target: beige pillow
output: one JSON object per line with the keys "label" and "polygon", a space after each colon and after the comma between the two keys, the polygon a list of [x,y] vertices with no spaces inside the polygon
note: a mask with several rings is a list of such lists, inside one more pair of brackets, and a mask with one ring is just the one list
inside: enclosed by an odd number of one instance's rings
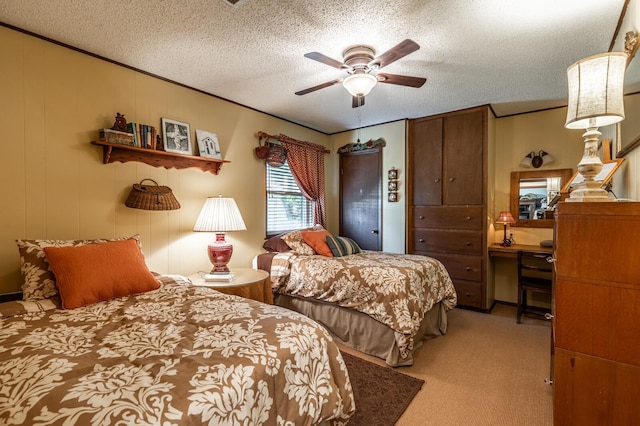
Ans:
{"label": "beige pillow", "polygon": [[44,247],[57,247],[80,246],[97,243],[111,241],[120,241],[130,239],[134,239],[141,251],[140,235],[111,239],[75,240],[16,240],[19,252],[21,263],[21,272],[23,279],[22,289],[24,301],[46,299],[58,295],[58,291],[53,273],[48,262],[44,251]]}
{"label": "beige pillow", "polygon": [[316,253],[312,247],[306,243],[301,233],[305,231],[311,231],[324,229],[320,226],[316,224],[316,227],[299,230],[290,232],[282,236],[282,240],[291,248],[291,250],[297,254],[304,255],[315,255]]}

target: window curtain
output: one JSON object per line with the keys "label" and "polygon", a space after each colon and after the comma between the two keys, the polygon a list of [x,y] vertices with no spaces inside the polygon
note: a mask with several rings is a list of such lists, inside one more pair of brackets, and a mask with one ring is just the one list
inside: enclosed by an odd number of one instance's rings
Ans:
{"label": "window curtain", "polygon": [[298,185],[302,193],[306,198],[314,203],[314,223],[322,225],[326,230],[327,226],[325,199],[325,187],[324,154],[331,152],[323,146],[308,142],[299,141],[284,135],[272,136],[260,132],[259,137],[267,137],[273,139],[278,140],[287,151],[287,161],[293,177]]}

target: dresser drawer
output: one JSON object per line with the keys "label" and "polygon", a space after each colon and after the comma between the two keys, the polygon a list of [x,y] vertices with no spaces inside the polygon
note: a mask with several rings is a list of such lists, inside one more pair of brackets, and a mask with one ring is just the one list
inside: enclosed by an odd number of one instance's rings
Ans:
{"label": "dresser drawer", "polygon": [[472,307],[482,309],[484,308],[483,303],[482,285],[457,280],[453,280],[457,295],[457,305]]}
{"label": "dresser drawer", "polygon": [[459,279],[473,281],[482,281],[482,256],[466,255],[455,255],[436,253],[431,253],[426,255],[437,259],[444,265],[452,279]]}
{"label": "dresser drawer", "polygon": [[455,253],[461,254],[482,255],[482,232],[472,231],[454,231],[423,229],[414,229],[413,242],[414,250],[420,252]]}
{"label": "dresser drawer", "polygon": [[483,223],[481,206],[447,206],[445,207],[413,207],[413,227],[418,228],[434,228],[439,229],[446,228],[472,230],[481,230]]}

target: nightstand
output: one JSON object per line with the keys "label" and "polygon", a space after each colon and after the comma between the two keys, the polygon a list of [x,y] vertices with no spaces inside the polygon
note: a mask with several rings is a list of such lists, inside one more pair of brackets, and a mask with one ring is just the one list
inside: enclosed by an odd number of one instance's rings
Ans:
{"label": "nightstand", "polygon": [[229,281],[221,281],[205,282],[202,273],[197,273],[187,276],[195,286],[209,287],[226,294],[236,295],[266,303],[273,304],[273,296],[268,272],[249,268],[236,268],[231,270],[231,274],[233,275],[233,279]]}

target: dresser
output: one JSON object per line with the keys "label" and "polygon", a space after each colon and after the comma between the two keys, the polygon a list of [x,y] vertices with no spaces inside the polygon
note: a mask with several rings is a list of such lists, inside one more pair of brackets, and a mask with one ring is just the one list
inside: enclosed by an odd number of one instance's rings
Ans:
{"label": "dresser", "polygon": [[640,414],[638,391],[640,387],[640,203],[587,203],[562,202],[558,205],[555,226],[556,263],[554,321],[554,425],[620,425],[637,424]]}
{"label": "dresser", "polygon": [[410,120],[408,124],[407,167],[407,199],[408,204],[407,237],[407,252],[426,255],[440,260],[448,270],[458,294],[458,305],[489,311],[494,295],[487,288],[487,173],[488,107],[479,107],[450,113]]}

